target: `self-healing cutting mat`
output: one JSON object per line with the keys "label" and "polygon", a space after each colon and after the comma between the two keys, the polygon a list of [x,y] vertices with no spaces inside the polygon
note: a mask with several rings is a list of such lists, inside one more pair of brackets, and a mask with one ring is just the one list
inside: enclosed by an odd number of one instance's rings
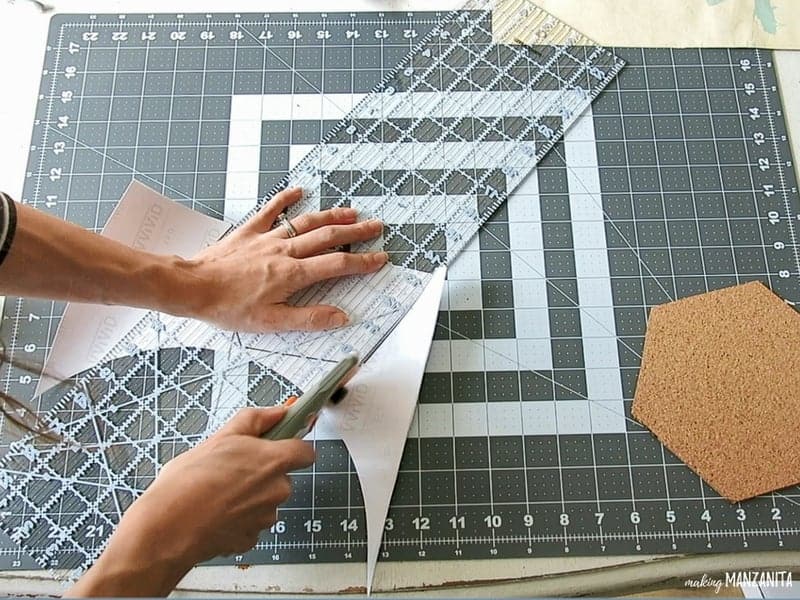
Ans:
{"label": "self-healing cutting mat", "polygon": [[[648,307],[677,297],[759,278],[787,300],[800,301],[795,223],[799,205],[770,54],[752,50],[622,50],[627,68],[452,265],[448,293],[385,532],[383,560],[712,551],[797,547],[800,515],[797,489],[735,506],[721,499],[629,417]],[[238,216],[236,199],[268,193],[361,95],[367,93],[441,17],[435,14],[306,15],[60,16],[53,20],[24,199],[91,228],[100,228],[132,176],[208,214]],[[340,442],[319,441],[316,471],[297,476],[295,496],[255,551],[225,560],[249,563],[363,560],[365,536],[361,498],[355,472]],[[16,358],[42,361],[62,307],[27,300],[7,303],[2,335]],[[10,393],[29,399],[36,378],[10,368],[2,381]],[[41,143],[48,128],[73,130],[73,143],[51,147]],[[12,535],[24,542],[25,506],[4,517]],[[3,554],[5,567],[33,565],[9,539]],[[100,521],[83,520],[85,540],[107,536]],[[257,143],[237,143],[254,126],[259,133]],[[256,35],[239,37],[236,32],[243,21]],[[181,364],[180,357],[165,354],[161,364]],[[321,102],[319,89],[336,102]]]}

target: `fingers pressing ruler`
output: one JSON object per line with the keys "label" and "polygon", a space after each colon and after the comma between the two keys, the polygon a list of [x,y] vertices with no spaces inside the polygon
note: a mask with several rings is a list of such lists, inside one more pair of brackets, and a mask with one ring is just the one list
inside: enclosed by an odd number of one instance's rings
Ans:
{"label": "fingers pressing ruler", "polygon": [[[350,313],[352,325],[332,332],[253,336],[220,331],[199,323],[151,313],[110,353],[114,357],[129,356],[91,369],[71,390],[50,401],[46,421],[66,442],[43,447],[30,438],[14,443],[5,457],[0,478],[3,529],[44,568],[84,569],[96,558],[125,508],[147,486],[165,460],[195,443],[237,409],[271,394],[277,398],[299,393],[342,355],[354,351],[367,358],[419,297],[434,267],[452,260],[621,69],[624,61],[525,0],[504,1],[493,14],[490,1],[475,0],[446,16],[290,173],[282,185],[302,186],[307,194],[288,215],[338,206],[357,207],[362,218],[379,217],[386,225],[382,238],[367,247],[388,251],[392,264],[374,275],[332,281],[312,288],[295,298],[297,304],[334,304]],[[499,33],[519,43],[499,46],[491,40]]]}

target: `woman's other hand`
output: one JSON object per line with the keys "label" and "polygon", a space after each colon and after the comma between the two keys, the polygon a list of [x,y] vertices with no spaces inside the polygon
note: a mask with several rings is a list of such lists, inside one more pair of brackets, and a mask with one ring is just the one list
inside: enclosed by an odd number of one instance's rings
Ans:
{"label": "woman's other hand", "polygon": [[300,215],[292,220],[291,224],[298,234],[291,238],[286,227],[274,225],[279,215],[302,197],[302,189],[295,188],[280,192],[247,222],[215,244],[205,249],[181,265],[188,276],[186,286],[176,291],[178,300],[184,306],[175,312],[210,322],[225,329],[253,332],[296,330],[319,330],[344,326],[348,321],[348,316],[336,306],[322,305],[298,307],[287,305],[287,300],[295,293],[320,281],[347,275],[371,273],[384,266],[388,258],[386,253],[351,253],[334,251],[337,247],[373,239],[382,233],[382,224],[377,220],[357,222],[357,212],[350,208],[337,208]]}
{"label": "woman's other hand", "polygon": [[167,463],[152,484],[124,515],[102,556],[69,592],[71,596],[166,595],[195,564],[217,556],[245,552],[256,544],[260,532],[276,522],[278,506],[289,498],[291,491],[289,472],[310,466],[314,460],[313,446],[301,440],[268,441],[259,438],[283,418],[286,408],[244,408],[229,422],[204,442]]}

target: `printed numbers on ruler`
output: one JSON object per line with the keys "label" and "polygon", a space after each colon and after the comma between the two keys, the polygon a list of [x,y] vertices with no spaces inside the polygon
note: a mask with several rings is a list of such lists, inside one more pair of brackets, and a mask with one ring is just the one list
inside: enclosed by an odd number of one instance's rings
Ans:
{"label": "printed numbers on ruler", "polygon": [[[78,109],[85,58],[81,53],[81,44],[76,40],[65,41],[63,27],[56,44],[46,46],[45,67],[42,74],[27,171],[25,175],[25,184],[21,202],[62,217],[66,216],[65,200],[71,183],[71,173],[74,160],[74,139],[78,113]],[[21,360],[28,364],[43,364],[47,342],[29,334],[44,324],[43,317],[52,313],[50,302],[17,298],[16,303],[16,317],[21,326],[13,329],[12,335],[6,342],[10,358]],[[38,377],[19,367],[7,365],[3,369],[5,391],[15,397],[28,399],[33,396]]]}
{"label": "printed numbers on ruler", "polygon": [[[400,516],[401,509],[394,509],[385,526],[385,543],[381,556],[386,559],[392,556],[392,548],[414,539],[421,549],[420,557],[433,558],[433,553],[445,552],[455,556],[520,556],[523,548],[526,554],[536,554],[536,544],[559,542],[565,554],[571,553],[575,544],[596,546],[602,554],[609,551],[609,543],[624,544],[628,550],[643,553],[654,550],[656,544],[668,540],[673,550],[687,549],[698,543],[713,550],[716,534],[710,528],[729,527],[734,524],[742,530],[741,547],[748,548],[749,522],[771,522],[778,526],[782,518],[781,509],[764,505],[744,507],[719,502],[709,505],[677,503],[666,511],[660,506],[644,506],[632,511],[629,501],[610,501],[598,507],[585,504],[567,504],[561,512],[556,504],[530,506],[525,514],[513,508],[501,514],[491,513],[427,516]],[[640,537],[636,532],[638,526],[645,527]],[[783,544],[775,539],[776,548]]]}
{"label": "printed numbers on ruler", "polygon": [[[58,27],[58,36],[47,46],[46,67],[43,73],[28,171],[23,201],[62,218],[69,218],[70,196],[76,196],[82,183],[94,174],[80,172],[80,159],[103,150],[82,142],[86,139],[82,113],[83,105],[92,95],[92,78],[100,77],[92,63],[100,53],[116,49],[158,49],[248,46],[253,48],[291,46],[357,45],[367,43],[376,45],[393,44],[406,47],[417,42],[422,33],[412,23],[419,19],[412,13],[387,15],[371,13],[367,19],[352,13],[310,18],[297,15],[220,15],[206,14],[165,16],[161,15],[120,15],[110,18],[104,15],[91,15],[82,22],[66,22]],[[25,339],[26,333],[21,330],[19,339],[8,340],[11,354],[24,352],[27,363],[42,364],[45,342]],[[30,398],[38,380],[9,367],[11,381],[21,398]],[[49,308],[20,298],[18,313],[37,319],[50,312]],[[428,15],[422,22],[439,20]]]}
{"label": "printed numbers on ruler", "polygon": [[46,48],[54,67],[44,71],[43,86],[38,100],[46,102],[46,115],[39,115],[35,123],[37,132],[33,138],[39,142],[31,147],[31,153],[39,153],[39,171],[28,171],[27,178],[37,178],[33,194],[24,200],[63,217],[65,196],[70,188],[70,167],[73,163],[84,80],[89,58],[94,48],[139,47],[165,48],[180,46],[228,45],[232,42],[254,46],[267,45],[357,44],[364,38],[380,44],[392,42],[415,43],[420,34],[416,28],[406,26],[415,17],[409,12],[404,19],[405,27],[388,28],[381,25],[386,15],[377,12],[377,20],[360,21],[357,14],[301,20],[295,13],[290,21],[285,18],[270,19],[269,15],[237,15],[216,20],[214,15],[177,15],[172,19],[153,22],[154,15],[129,19],[120,14],[118,23],[104,22],[93,15],[80,27],[74,25],[62,26],[59,43]]}
{"label": "printed numbers on ruler", "polygon": [[773,107],[780,105],[773,64],[756,50],[747,50],[740,53],[732,68],[738,93],[744,139],[753,185],[753,193],[760,221],[767,271],[766,275],[771,288],[792,305],[800,304],[800,250],[797,232],[800,227],[800,209],[793,162],[782,157],[780,148],[787,143],[787,133],[776,128],[776,117],[781,117],[781,112]]}
{"label": "printed numbers on ruler", "polygon": [[[632,503],[628,500],[576,503],[565,501],[465,506],[393,506],[386,522],[382,557],[395,559],[478,558],[573,553],[617,553],[623,545],[626,552],[664,551],[672,543],[672,550],[693,551],[699,535],[704,547],[715,536],[714,531],[741,527],[743,546],[760,523],[772,523],[783,532],[792,525],[790,509],[768,515],[762,506],[703,505],[674,499],[669,503]],[[238,16],[214,21],[213,16],[189,15],[154,23],[134,16],[122,23],[111,19],[66,29],[67,37],[51,47],[38,122],[43,140],[32,157],[31,166],[41,156],[41,166],[30,170],[39,183],[39,206],[62,210],[70,189],[75,138],[81,139],[81,101],[88,58],[97,46],[110,50],[118,46],[167,48],[204,45],[268,47],[299,45],[380,43],[389,38],[412,44],[419,34],[408,24],[387,26],[368,20],[321,18],[313,21],[254,19]],[[771,67],[763,65],[757,52],[747,50],[738,54],[730,66],[741,113],[736,119],[753,177],[747,177],[752,216],[762,225],[765,250],[769,252],[768,269],[772,285],[793,281],[791,222],[800,211],[788,212],[783,192],[792,188],[779,175],[790,163],[777,159],[776,133],[769,123],[776,110],[769,102],[775,93]],[[366,538],[363,516],[355,505],[344,508],[294,508],[281,513],[281,520],[263,535],[259,550],[235,558],[237,563],[358,560]],[[39,309],[18,313],[32,325],[43,325],[48,313]],[[98,523],[95,529],[87,529],[83,538],[96,543],[111,527]],[[35,355],[45,343],[19,339],[18,349]],[[23,517],[17,536],[31,536]],[[30,374],[20,374],[19,385],[32,385]],[[501,195],[490,187],[485,196],[494,199]],[[534,154],[527,154],[521,162],[532,160]],[[788,270],[789,279],[780,274]]]}
{"label": "printed numbers on ruler", "polygon": [[[191,45],[201,45],[205,42],[220,40],[266,42],[277,44],[294,41],[307,44],[315,42],[352,43],[365,39],[380,40],[399,40],[414,41],[421,36],[415,27],[407,27],[400,30],[379,25],[387,16],[383,13],[378,13],[367,20],[361,20],[357,14],[337,15],[331,18],[324,14],[318,19],[301,18],[295,13],[290,20],[285,18],[272,19],[269,15],[236,15],[231,19],[216,20],[214,14],[196,15],[176,15],[172,23],[140,21],[125,21],[124,16],[119,17],[125,28],[114,31],[107,29],[96,31],[92,29],[81,32],[79,42],[70,41],[67,48],[70,54],[78,54],[83,47],[93,44],[126,43],[135,44],[143,42],[185,42]],[[406,13],[405,24],[414,19],[414,13]],[[396,15],[392,19],[399,19]]]}

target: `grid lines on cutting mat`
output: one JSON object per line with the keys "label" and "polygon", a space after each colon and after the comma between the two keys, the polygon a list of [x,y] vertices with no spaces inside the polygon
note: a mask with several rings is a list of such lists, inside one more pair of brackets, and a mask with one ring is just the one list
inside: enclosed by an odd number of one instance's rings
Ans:
{"label": "grid lines on cutting mat", "polygon": [[[790,301],[800,300],[790,218],[798,211],[790,157],[769,54],[745,50],[620,50],[629,64],[615,84],[595,102],[585,129],[567,136],[453,263],[431,359],[386,528],[384,560],[710,551],[797,547],[798,493],[794,489],[739,505],[725,503],[628,417],[648,308],[674,298],[758,277]],[[405,29],[430,27],[435,16],[386,16],[381,23],[390,36],[375,43],[376,15],[324,21],[339,33],[356,29],[369,33],[325,55],[338,69],[319,61],[322,53],[304,51],[322,19],[275,20],[281,34],[302,29],[304,43],[276,49],[286,64],[243,66],[264,56],[242,40],[215,38],[221,52],[210,58],[200,47],[143,60],[138,69],[114,71],[115,52],[102,52],[82,106],[80,140],[67,148],[78,165],[69,196],[53,207],[80,224],[99,229],[132,175],[201,210],[225,216],[233,183],[265,195],[338,119],[324,112],[271,115],[269,101],[289,96],[289,107],[314,96],[307,80],[343,97],[366,93],[410,48]],[[295,495],[277,526],[264,534],[261,546],[238,560],[248,563],[346,561],[363,559],[363,511],[355,471],[340,443],[319,439],[315,474],[297,474]],[[34,357],[45,351],[60,310],[27,300],[11,312],[17,351],[32,343]],[[232,172],[229,163],[234,112],[241,97],[255,97],[259,112],[241,120],[258,122],[256,142],[240,144],[247,168]],[[7,371],[7,389],[26,395],[20,372]],[[32,168],[31,182],[51,176],[44,164]],[[63,104],[55,87],[39,108]],[[118,21],[100,16],[92,27],[118,28]],[[10,541],[3,560],[24,562]],[[594,351],[597,343],[612,344],[614,357],[607,352]],[[184,20],[201,30],[208,20]],[[89,149],[98,144],[114,161]],[[34,201],[46,208],[47,198],[40,194]],[[781,164],[781,179],[771,179]]]}

